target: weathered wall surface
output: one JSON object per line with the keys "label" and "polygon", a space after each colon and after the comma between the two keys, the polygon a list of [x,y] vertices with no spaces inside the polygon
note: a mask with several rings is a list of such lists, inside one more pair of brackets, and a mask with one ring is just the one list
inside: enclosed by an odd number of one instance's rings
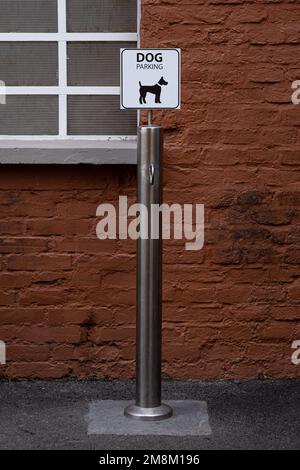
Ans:
{"label": "weathered wall surface", "polygon": [[[206,244],[201,252],[184,251],[184,242],[165,242],[164,290],[164,374],[174,378],[232,379],[263,377],[300,377],[300,367],[291,364],[291,342],[300,339],[300,132],[300,108],[291,104],[291,83],[300,78],[299,64],[300,44],[300,3],[288,1],[195,0],[165,1],[143,0],[142,46],[151,47],[181,47],[183,57],[183,100],[181,112],[156,113],[155,119],[166,127],[165,186],[165,202],[204,203],[206,208]],[[0,366],[1,376],[12,378],[29,377],[58,378],[67,376],[126,378],[134,376],[135,275],[135,244],[131,241],[98,241],[95,234],[97,205],[101,203],[118,201],[119,194],[135,198],[135,168],[115,167],[98,168],[80,167],[4,166],[0,170],[0,339],[7,342],[7,366]]]}

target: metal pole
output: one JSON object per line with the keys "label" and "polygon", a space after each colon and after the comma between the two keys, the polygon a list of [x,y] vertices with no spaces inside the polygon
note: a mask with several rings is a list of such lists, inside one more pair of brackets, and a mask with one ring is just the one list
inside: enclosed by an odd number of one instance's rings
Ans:
{"label": "metal pole", "polygon": [[147,220],[140,223],[146,223],[148,227],[141,226],[141,233],[144,233],[143,227],[148,231],[148,238],[140,238],[138,242],[137,265],[137,326],[136,341],[137,345],[136,360],[136,405],[131,405],[125,409],[125,415],[132,418],[143,420],[162,420],[172,416],[172,409],[161,402],[161,341],[162,319],[162,249],[161,216],[159,222],[158,238],[151,239],[152,228],[155,223],[151,209],[154,204],[160,205],[162,201],[162,165],[163,143],[163,132],[161,127],[151,125],[151,115],[148,115],[149,125],[138,127],[138,202],[147,208]]}
{"label": "metal pole", "polygon": [[148,127],[152,126],[152,120],[153,114],[152,110],[149,110],[148,113]]}

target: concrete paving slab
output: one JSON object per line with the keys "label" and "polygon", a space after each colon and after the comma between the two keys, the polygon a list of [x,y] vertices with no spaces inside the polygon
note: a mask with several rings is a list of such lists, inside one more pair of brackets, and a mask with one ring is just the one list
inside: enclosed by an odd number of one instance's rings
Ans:
{"label": "concrete paving slab", "polygon": [[128,401],[104,400],[91,403],[88,416],[88,435],[129,435],[138,436],[142,435],[163,436],[208,436],[212,434],[209,422],[207,403],[203,401],[186,400],[174,401],[168,401],[167,404],[173,408],[173,417],[162,421],[154,422],[134,420],[124,416],[124,409],[133,402]]}

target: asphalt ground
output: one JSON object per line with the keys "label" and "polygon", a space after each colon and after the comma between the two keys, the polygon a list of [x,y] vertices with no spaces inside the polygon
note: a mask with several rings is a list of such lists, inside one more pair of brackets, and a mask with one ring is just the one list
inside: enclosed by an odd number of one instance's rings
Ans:
{"label": "asphalt ground", "polygon": [[163,383],[163,395],[165,400],[197,400],[207,402],[209,419],[212,434],[208,436],[175,436],[141,435],[130,436],[102,435],[88,435],[88,416],[91,403],[100,400],[131,400],[134,396],[134,382],[89,381],[0,381],[0,450],[44,449],[111,450],[191,450],[218,449],[300,449],[300,380],[279,381],[222,382],[168,381]]}

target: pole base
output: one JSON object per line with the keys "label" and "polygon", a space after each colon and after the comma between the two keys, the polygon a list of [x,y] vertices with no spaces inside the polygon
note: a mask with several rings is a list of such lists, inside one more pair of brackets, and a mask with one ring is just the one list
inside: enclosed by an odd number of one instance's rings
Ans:
{"label": "pole base", "polygon": [[161,406],[153,408],[148,408],[142,407],[135,405],[131,405],[126,408],[124,412],[125,416],[129,418],[144,421],[159,421],[164,420],[169,418],[173,416],[173,411],[171,407],[165,404],[161,404]]}

